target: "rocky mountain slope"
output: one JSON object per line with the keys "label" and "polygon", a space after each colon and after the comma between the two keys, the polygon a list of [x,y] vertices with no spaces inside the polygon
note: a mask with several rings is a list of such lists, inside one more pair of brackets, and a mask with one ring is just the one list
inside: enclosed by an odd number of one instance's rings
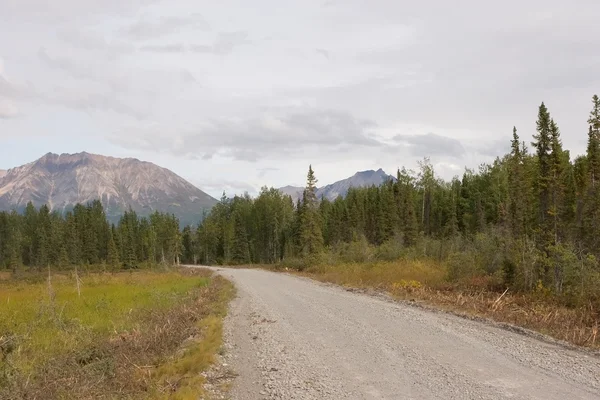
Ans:
{"label": "rocky mountain slope", "polygon": [[7,171],[3,170],[0,170],[0,178],[4,177],[6,175]]}
{"label": "rocky mountain slope", "polygon": [[77,203],[85,203],[97,199],[101,199],[110,220],[117,220],[122,213],[130,207],[141,215],[147,215],[157,210],[175,214],[183,224],[198,223],[204,211],[209,209],[218,201],[169,170],[150,163],[131,158],[123,159],[84,153],[56,155],[50,152],[34,162],[0,173],[0,210],[23,209],[30,200],[37,207],[46,204],[53,210],[64,211],[70,209]]}
{"label": "rocky mountain slope", "polygon": [[[391,179],[395,179],[393,176],[386,174],[381,168],[376,171],[374,170],[361,171],[350,177],[317,189],[317,198],[324,198],[333,201],[339,196],[344,197],[351,187],[368,187],[374,185],[378,186]],[[300,196],[301,198],[304,187],[287,186],[277,189],[285,194],[290,195],[295,203]]]}

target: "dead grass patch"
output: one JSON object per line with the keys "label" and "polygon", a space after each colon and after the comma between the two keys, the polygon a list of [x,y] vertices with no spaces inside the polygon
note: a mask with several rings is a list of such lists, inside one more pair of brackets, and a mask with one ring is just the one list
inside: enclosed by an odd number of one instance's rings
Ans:
{"label": "dead grass patch", "polygon": [[[230,283],[206,270],[182,269],[175,272],[160,273],[144,272],[93,275],[85,278],[81,298],[70,293],[72,284],[68,276],[57,278],[54,283],[55,301],[48,301],[38,285],[18,282],[13,286],[0,287],[0,301],[7,301],[2,295],[9,295],[24,302],[23,312],[14,308],[11,315],[16,322],[12,335],[5,334],[12,325],[3,324],[3,348],[9,349],[0,360],[0,398],[21,399],[27,398],[38,399],[70,398],[85,399],[142,398],[198,398],[202,387],[199,372],[208,367],[220,344],[221,331],[220,322],[233,291]],[[194,354],[194,361],[203,360],[197,367],[168,369],[169,373],[162,373],[169,364],[184,365],[190,354]],[[46,336],[37,334],[48,329]],[[41,315],[41,323],[34,320]]]}
{"label": "dead grass patch", "polygon": [[353,264],[314,266],[299,274],[321,281],[333,283],[349,288],[370,289],[389,294],[396,299],[418,301],[448,311],[470,316],[480,317],[529,329],[575,345],[599,349],[600,345],[599,327],[600,323],[600,310],[591,303],[581,307],[566,307],[543,292],[524,294],[501,290],[494,279],[487,277],[476,277],[456,283],[447,283],[447,271],[445,265],[434,262],[415,260],[400,260],[395,262],[384,262],[365,264],[357,263]]}

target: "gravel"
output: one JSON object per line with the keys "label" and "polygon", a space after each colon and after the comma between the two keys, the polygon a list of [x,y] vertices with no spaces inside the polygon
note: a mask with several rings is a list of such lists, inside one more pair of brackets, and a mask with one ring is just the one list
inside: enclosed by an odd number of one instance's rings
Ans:
{"label": "gravel", "polygon": [[260,270],[213,268],[236,284],[238,296],[232,303],[225,324],[226,353],[223,360],[237,373],[230,395],[233,400],[278,399],[464,399],[600,399],[600,357],[594,353],[571,349],[484,323],[390,301],[297,277]]}

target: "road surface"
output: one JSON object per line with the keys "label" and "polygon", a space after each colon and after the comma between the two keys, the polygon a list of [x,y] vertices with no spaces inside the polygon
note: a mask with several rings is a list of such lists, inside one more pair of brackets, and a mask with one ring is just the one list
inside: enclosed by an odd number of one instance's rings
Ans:
{"label": "road surface", "polygon": [[234,381],[231,398],[240,400],[273,399],[539,399],[549,400],[600,399],[600,357],[591,353],[572,350],[487,324],[366,295],[349,292],[340,288],[289,275],[256,270],[213,268],[236,284],[238,296],[232,303],[225,325],[228,361],[239,376]]}

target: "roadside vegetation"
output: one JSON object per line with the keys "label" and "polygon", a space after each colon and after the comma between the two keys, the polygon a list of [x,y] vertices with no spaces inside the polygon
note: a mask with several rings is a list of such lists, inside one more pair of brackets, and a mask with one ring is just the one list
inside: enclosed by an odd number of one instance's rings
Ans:
{"label": "roadside vegetation", "polygon": [[437,176],[432,163],[425,157],[417,171],[399,169],[395,178],[379,186],[350,189],[345,197],[333,201],[315,198],[317,180],[313,168],[309,167],[306,188],[296,204],[276,190],[264,188],[255,200],[248,196],[224,197],[196,230],[189,228],[183,233],[185,259],[211,264],[257,264],[307,273],[319,279],[351,286],[377,288],[403,298],[424,299],[434,304],[528,327],[580,345],[595,347],[600,345],[598,334],[600,313],[600,99],[594,95],[586,132],[578,132],[588,143],[585,155],[574,156],[563,147],[559,127],[544,103],[538,107],[536,130],[531,141],[522,140],[515,127],[512,131],[510,152],[448,181]]}
{"label": "roadside vegetation", "polygon": [[39,399],[62,398],[84,399],[109,398],[168,398],[195,399],[202,395],[203,379],[201,373],[209,368],[221,345],[221,321],[234,288],[230,283],[206,270],[186,269],[145,270],[114,273],[71,271],[56,272],[51,269],[42,273],[22,270],[20,274],[3,273],[0,280],[0,398],[13,399],[35,398]]}

